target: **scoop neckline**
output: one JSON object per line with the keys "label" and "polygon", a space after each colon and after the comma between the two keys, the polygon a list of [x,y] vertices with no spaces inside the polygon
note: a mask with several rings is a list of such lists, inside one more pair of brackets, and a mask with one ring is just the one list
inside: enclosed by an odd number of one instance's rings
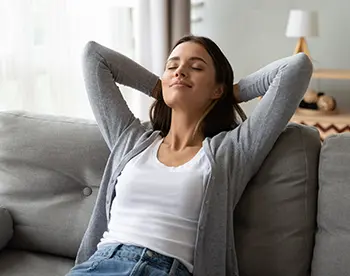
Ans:
{"label": "scoop neckline", "polygon": [[181,168],[190,166],[198,161],[202,155],[203,151],[203,144],[202,142],[202,146],[199,150],[190,160],[185,163],[178,166],[168,166],[162,163],[158,158],[158,153],[160,146],[162,143],[164,139],[164,137],[159,137],[161,138],[157,141],[156,139],[156,143],[154,146],[153,153],[153,157],[158,165],[164,168],[170,169],[173,170],[181,169]]}

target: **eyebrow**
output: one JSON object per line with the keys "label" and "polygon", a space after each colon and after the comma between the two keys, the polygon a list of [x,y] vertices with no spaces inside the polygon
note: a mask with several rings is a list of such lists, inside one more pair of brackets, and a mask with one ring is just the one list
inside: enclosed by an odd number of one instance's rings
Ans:
{"label": "eyebrow", "polygon": [[[206,64],[208,63],[202,58],[195,56],[188,59],[191,60],[199,60],[205,63]],[[180,60],[180,57],[176,56],[175,57],[169,58],[166,62],[166,64],[171,61],[177,60],[176,61]]]}

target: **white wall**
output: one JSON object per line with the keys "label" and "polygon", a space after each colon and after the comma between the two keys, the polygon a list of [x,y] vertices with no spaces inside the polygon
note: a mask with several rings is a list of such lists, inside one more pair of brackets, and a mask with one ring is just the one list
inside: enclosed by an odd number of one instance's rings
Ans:
{"label": "white wall", "polygon": [[[292,54],[296,43],[296,39],[285,37],[285,29],[290,8],[303,9],[317,11],[319,16],[319,37],[311,38],[307,40],[315,68],[329,68],[350,69],[350,19],[349,15],[350,7],[350,1],[346,0],[266,0],[204,0],[205,5],[193,12],[203,17],[203,22],[193,24],[192,29],[193,34],[208,36],[218,43],[230,61],[235,71],[235,83],[244,76],[254,71],[260,67],[276,59]],[[319,91],[321,90],[336,98],[339,108],[350,111],[350,80],[312,80],[310,86]],[[249,115],[256,105],[256,100],[242,106]]]}

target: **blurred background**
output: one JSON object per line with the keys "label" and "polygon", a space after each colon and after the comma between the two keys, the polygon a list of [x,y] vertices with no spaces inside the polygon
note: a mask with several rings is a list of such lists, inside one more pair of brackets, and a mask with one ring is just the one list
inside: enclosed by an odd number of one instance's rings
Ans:
{"label": "blurred background", "polygon": [[[134,59],[159,76],[162,72],[163,65],[172,43],[184,34],[190,33],[210,37],[219,45],[230,61],[235,71],[235,82],[274,60],[292,54],[298,39],[286,36],[286,29],[291,9],[313,10],[318,13],[317,36],[307,38],[308,48],[315,68],[350,69],[350,37],[350,18],[348,14],[350,7],[350,0],[307,0],[251,0],[247,1],[233,0],[134,0],[0,0],[0,110],[25,110],[33,112],[94,119],[82,81],[81,56],[85,43],[92,40],[118,51]],[[322,90],[336,99],[338,107],[350,113],[350,80],[339,80],[317,78],[312,80],[310,86],[318,91]],[[133,112],[142,120],[148,120],[148,109],[152,100],[135,91],[122,87],[123,94]],[[242,105],[248,115],[255,109],[258,99]]]}

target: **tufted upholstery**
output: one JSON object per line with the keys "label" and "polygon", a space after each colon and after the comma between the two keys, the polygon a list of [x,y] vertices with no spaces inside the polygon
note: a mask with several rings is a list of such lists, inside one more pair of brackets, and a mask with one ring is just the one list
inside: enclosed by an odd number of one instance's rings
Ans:
{"label": "tufted upholstery", "polygon": [[[14,235],[7,248],[13,250],[11,254],[15,256],[17,250],[32,252],[49,254],[71,259],[70,265],[75,257],[81,240],[88,223],[97,194],[103,173],[105,164],[109,155],[109,151],[100,133],[96,123],[87,120],[43,115],[36,115],[25,112],[0,112],[0,203],[10,211],[14,224]],[[0,275],[4,275],[1,271],[4,259],[0,257]]]}

